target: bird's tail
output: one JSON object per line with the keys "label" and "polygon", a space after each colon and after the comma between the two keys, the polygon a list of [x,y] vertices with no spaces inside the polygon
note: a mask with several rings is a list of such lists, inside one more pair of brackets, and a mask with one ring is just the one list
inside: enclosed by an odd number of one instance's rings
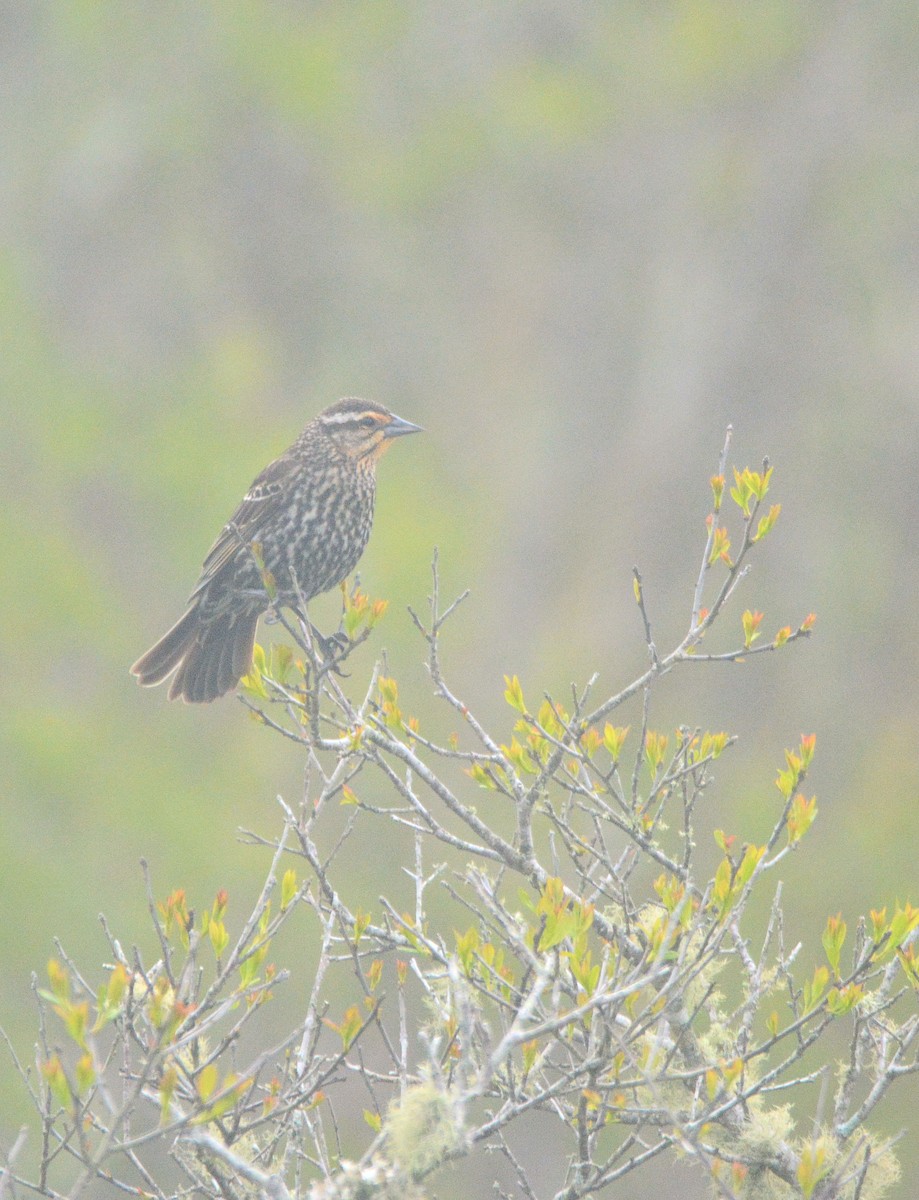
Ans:
{"label": "bird's tail", "polygon": [[130,668],[142,686],[155,686],[176,671],[168,693],[169,699],[181,698],[187,702],[209,702],[230,691],[251,667],[259,610],[248,610],[224,613],[206,620],[202,619],[195,603],[166,634]]}

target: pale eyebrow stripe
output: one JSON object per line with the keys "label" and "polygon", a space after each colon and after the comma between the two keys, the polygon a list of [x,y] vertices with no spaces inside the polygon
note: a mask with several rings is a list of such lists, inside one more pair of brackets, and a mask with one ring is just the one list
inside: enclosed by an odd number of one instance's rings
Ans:
{"label": "pale eyebrow stripe", "polygon": [[366,410],[362,412],[356,412],[336,413],[322,418],[324,424],[335,424],[353,423],[363,419],[369,415],[381,423],[387,419],[381,413],[370,410]]}

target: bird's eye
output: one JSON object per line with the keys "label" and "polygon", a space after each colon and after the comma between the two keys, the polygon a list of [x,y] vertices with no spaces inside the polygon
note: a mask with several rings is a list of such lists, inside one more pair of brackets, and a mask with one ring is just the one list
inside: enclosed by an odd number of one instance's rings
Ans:
{"label": "bird's eye", "polygon": [[377,423],[377,418],[370,416],[365,416],[359,422],[359,424],[362,428],[369,429],[376,427]]}

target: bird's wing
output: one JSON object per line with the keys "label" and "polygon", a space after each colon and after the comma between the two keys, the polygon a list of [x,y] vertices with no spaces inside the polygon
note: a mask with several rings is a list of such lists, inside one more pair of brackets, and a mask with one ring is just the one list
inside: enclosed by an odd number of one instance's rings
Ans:
{"label": "bird's wing", "polygon": [[193,600],[220,572],[240,554],[250,555],[249,547],[258,540],[259,532],[278,510],[289,479],[297,470],[297,459],[288,452],[268,465],[255,480],[244,498],[210,549],[204,561],[198,582],[189,600]]}

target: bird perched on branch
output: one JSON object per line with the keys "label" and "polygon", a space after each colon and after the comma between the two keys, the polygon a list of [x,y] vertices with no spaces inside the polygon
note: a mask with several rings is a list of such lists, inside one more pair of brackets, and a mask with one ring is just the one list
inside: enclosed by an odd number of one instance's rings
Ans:
{"label": "bird perched on branch", "polygon": [[[262,471],[208,553],[183,617],[130,668],[143,687],[159,684],[174,672],[168,699],[181,698],[188,702],[209,702],[231,690],[251,667],[258,618],[272,605],[300,609],[302,604],[345,580],[357,564],[370,536],[374,508],[376,464],[394,438],[420,431],[420,427],[398,417],[376,402],[346,397],[312,419],[294,445]],[[273,579],[273,599],[266,588],[266,578]]]}

